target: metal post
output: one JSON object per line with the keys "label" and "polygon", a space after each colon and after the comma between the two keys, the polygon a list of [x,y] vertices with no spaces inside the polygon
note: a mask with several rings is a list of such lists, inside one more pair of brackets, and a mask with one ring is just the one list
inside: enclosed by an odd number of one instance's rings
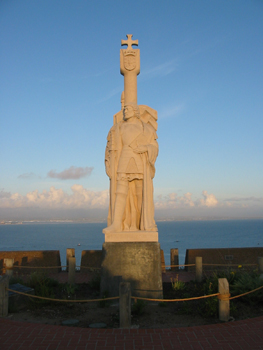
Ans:
{"label": "metal post", "polygon": [[131,292],[130,283],[126,282],[121,282],[119,285],[119,297],[120,295],[119,304],[119,310],[120,324],[120,328],[130,328],[131,326]]}
{"label": "metal post", "polygon": [[202,257],[195,257],[195,268],[196,280],[197,282],[201,282],[202,280]]}
{"label": "metal post", "polygon": [[68,283],[70,284],[74,284],[75,282],[76,266],[76,258],[74,257],[69,257],[69,266],[68,279]]}
{"label": "metal post", "polygon": [[6,317],[8,314],[8,293],[7,289],[9,288],[9,277],[10,276],[6,275],[2,277],[0,277],[0,317]]}
{"label": "metal post", "polygon": [[219,320],[227,322],[229,320],[230,314],[230,303],[229,296],[230,298],[229,289],[229,284],[227,279],[225,278],[219,278],[218,281],[218,292],[221,294],[218,296],[219,302]]}

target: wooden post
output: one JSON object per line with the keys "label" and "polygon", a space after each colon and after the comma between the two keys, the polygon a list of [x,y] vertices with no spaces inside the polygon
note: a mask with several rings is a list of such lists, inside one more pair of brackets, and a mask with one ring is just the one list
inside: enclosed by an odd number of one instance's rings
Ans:
{"label": "wooden post", "polygon": [[126,282],[121,282],[119,285],[119,297],[120,295],[119,304],[119,310],[120,324],[120,328],[130,328],[131,326],[131,292],[130,283]]}
{"label": "wooden post", "polygon": [[2,277],[0,277],[0,317],[6,317],[8,314],[8,293],[7,288],[9,288],[9,277],[10,276],[6,275]]}
{"label": "wooden post", "polygon": [[161,250],[161,261],[162,273],[166,273],[165,264],[164,252],[165,251]]}
{"label": "wooden post", "polygon": [[69,264],[68,279],[68,283],[70,284],[74,284],[75,282],[76,265],[76,258],[74,257],[69,257]]}
{"label": "wooden post", "polygon": [[202,257],[195,257],[195,268],[196,280],[197,282],[201,282],[202,280]]}
{"label": "wooden post", "polygon": [[263,257],[258,257],[258,264],[260,276],[261,279],[263,279]]}
{"label": "wooden post", "polygon": [[229,296],[230,298],[229,289],[229,284],[227,279],[225,278],[219,278],[218,281],[218,292],[221,294],[218,296],[219,302],[219,320],[227,322],[229,320],[230,314],[230,303]]}
{"label": "wooden post", "polygon": [[11,279],[11,277],[13,274],[13,267],[14,259],[10,258],[5,258],[4,261],[6,269],[6,273],[5,271],[6,275],[8,275]]}
{"label": "wooden post", "polygon": [[69,271],[69,257],[75,257],[75,249],[73,248],[68,248],[66,251],[66,264],[67,266],[66,271]]}
{"label": "wooden post", "polygon": [[[170,250],[170,265],[177,265],[179,264],[178,253],[178,248],[173,248],[171,249]],[[174,271],[178,271],[179,267],[171,267],[171,270]]]}

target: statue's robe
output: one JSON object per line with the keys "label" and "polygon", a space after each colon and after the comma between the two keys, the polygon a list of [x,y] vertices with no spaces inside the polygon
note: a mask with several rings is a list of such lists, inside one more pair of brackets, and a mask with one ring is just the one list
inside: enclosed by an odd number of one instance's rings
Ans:
{"label": "statue's robe", "polygon": [[[153,189],[153,178],[155,174],[155,163],[158,153],[157,135],[153,126],[149,123],[145,123],[141,120],[143,127],[143,132],[131,142],[130,147],[134,149],[139,146],[142,145],[147,147],[147,152],[141,153],[143,167],[142,192],[142,205],[141,212],[136,214],[140,221],[137,224],[138,229],[144,231],[157,231],[157,227],[155,223],[154,216]],[[121,120],[110,129],[107,139],[107,143],[105,157],[106,172],[110,178],[110,200],[107,226],[109,226],[113,223],[114,208],[116,196],[117,180],[119,159],[120,159],[123,146],[122,147],[121,125],[126,121]],[[122,229],[126,231],[130,230],[132,223],[132,212],[136,211],[136,203],[134,203],[135,193],[135,185],[134,180],[129,182],[129,189],[126,203],[126,207],[123,219]]]}

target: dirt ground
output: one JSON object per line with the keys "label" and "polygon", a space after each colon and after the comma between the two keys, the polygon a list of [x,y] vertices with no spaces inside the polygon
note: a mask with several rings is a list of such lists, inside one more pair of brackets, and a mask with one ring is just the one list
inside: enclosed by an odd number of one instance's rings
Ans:
{"label": "dirt ground", "polygon": [[[86,303],[52,303],[41,305],[33,303],[20,303],[11,309],[8,318],[17,321],[22,321],[55,325],[62,325],[63,321],[76,318],[79,322],[73,326],[86,328],[93,324],[100,323],[105,323],[107,328],[119,328],[119,321],[118,300],[105,303],[94,302]],[[136,306],[132,306],[132,328],[160,328],[183,327],[220,323],[218,317],[204,317],[197,312],[195,313],[187,311],[186,305],[181,302],[163,303],[143,302]],[[236,301],[233,315],[231,315],[230,321],[255,317],[258,316],[263,316],[263,306],[256,305],[252,306]],[[81,284],[75,294],[70,296],[71,299],[92,299],[100,297],[94,291],[90,290],[88,284]]]}

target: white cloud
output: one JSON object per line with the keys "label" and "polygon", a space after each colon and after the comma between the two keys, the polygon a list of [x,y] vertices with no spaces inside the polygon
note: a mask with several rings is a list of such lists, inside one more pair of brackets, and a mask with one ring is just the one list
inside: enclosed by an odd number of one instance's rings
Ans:
{"label": "white cloud", "polygon": [[79,179],[83,177],[89,176],[92,172],[93,171],[93,167],[77,167],[71,166],[70,168],[63,170],[65,171],[59,172],[59,173],[54,170],[50,170],[47,175],[48,177],[61,179],[62,180],[75,179]]}
{"label": "white cloud", "polygon": [[202,198],[195,200],[192,199],[192,193],[188,192],[183,195],[184,196],[179,196],[175,193],[171,193],[165,196],[158,196],[156,202],[155,200],[155,205],[156,209],[162,209],[183,208],[206,207],[215,207],[219,205],[219,203],[214,194],[208,194],[207,191],[203,191],[202,194],[204,198]]}
{"label": "white cloud", "polygon": [[164,209],[179,208],[194,207],[195,205],[191,198],[192,194],[188,192],[183,195],[184,196],[179,196],[175,193],[171,193],[166,196],[163,197],[162,195],[158,196],[156,201],[155,202],[155,208],[158,209]]}
{"label": "white cloud", "polygon": [[82,185],[75,184],[71,187],[72,193],[68,194],[61,189],[56,189],[53,185],[48,192],[46,189],[41,192],[35,190],[26,194],[25,196],[15,193],[9,196],[0,197],[0,208],[16,208],[27,207],[50,208],[62,209],[79,208],[106,208],[108,205],[108,190],[100,191],[93,191],[85,189]]}
{"label": "white cloud", "polygon": [[208,194],[208,192],[204,190],[203,189],[202,194],[204,198],[200,199],[200,205],[203,206],[210,207],[214,207],[218,205],[218,203],[219,203],[214,194]]}

